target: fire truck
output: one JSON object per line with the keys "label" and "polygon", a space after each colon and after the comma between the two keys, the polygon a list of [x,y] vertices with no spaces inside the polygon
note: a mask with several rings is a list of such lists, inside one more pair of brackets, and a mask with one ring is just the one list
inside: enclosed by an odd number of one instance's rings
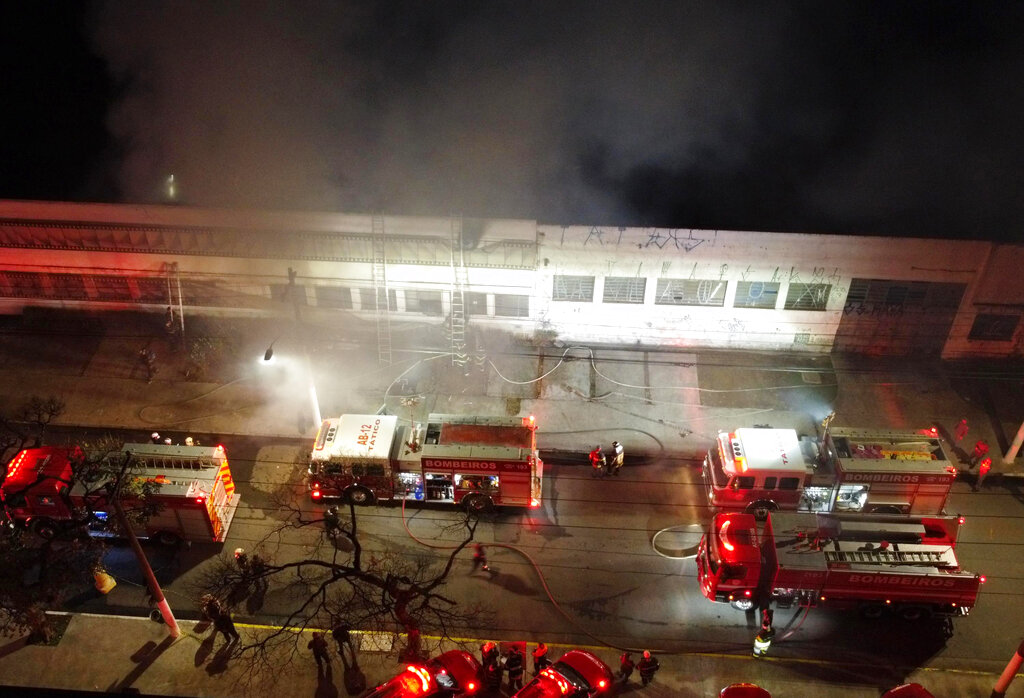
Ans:
{"label": "fire truck", "polygon": [[709,501],[715,507],[748,511],[789,509],[810,512],[852,512],[919,515],[942,513],[958,470],[938,434],[877,429],[827,428],[823,438],[799,437],[793,429],[740,428],[732,432],[719,432],[716,444],[705,456],[702,473]]}
{"label": "fire truck", "polygon": [[974,605],[985,577],[962,570],[957,559],[956,544],[962,518],[949,516],[919,517],[854,516],[841,514],[771,513],[762,518],[750,514],[736,512],[717,514],[699,543],[697,557],[698,581],[703,595],[711,601],[730,603],[741,611],[768,604],[856,608],[870,618],[891,610],[909,621],[933,615],[966,615]]}
{"label": "fire truck", "polygon": [[397,415],[348,415],[324,420],[319,429],[310,455],[308,480],[312,500],[339,496],[357,504],[369,504],[378,500],[409,500],[456,504],[473,511],[485,510],[493,506],[538,507],[541,499],[543,464],[538,454],[535,436],[536,426],[533,418],[478,417],[431,413],[425,423],[399,425]]}
{"label": "fire truck", "polygon": [[[156,512],[134,530],[138,536],[155,539],[163,544],[173,544],[181,540],[223,542],[239,503],[226,455],[223,447],[186,446],[140,443],[130,443],[123,446],[122,453],[132,453],[131,478],[160,485],[147,499],[147,504],[156,504]],[[109,537],[113,535],[107,521],[113,515],[113,503],[108,501],[104,482],[86,482],[75,476],[74,462],[83,456],[78,448],[40,447],[20,451],[7,467],[7,476],[0,488],[0,500],[9,519],[16,524],[24,525],[45,538],[53,537],[61,521],[69,521],[87,511],[91,512],[88,533],[98,537]],[[131,500],[123,502],[126,510],[132,506]]]}

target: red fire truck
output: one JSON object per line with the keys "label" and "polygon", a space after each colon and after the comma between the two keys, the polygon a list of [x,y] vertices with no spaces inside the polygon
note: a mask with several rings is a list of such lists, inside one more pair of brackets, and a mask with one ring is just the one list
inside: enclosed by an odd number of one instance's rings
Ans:
{"label": "red fire truck", "polygon": [[782,607],[827,605],[839,608],[857,608],[867,616],[877,616],[890,609],[911,621],[935,614],[966,615],[975,603],[984,577],[961,570],[955,551],[961,518],[955,517],[898,517],[784,513],[771,513],[763,519],[744,513],[717,514],[700,542],[697,555],[698,580],[702,592],[709,600],[729,603],[742,610],[774,603]]}
{"label": "red fire truck", "polygon": [[[224,542],[239,501],[223,447],[185,446],[131,443],[123,446],[122,453],[132,452],[133,460],[130,477],[159,484],[159,488],[149,499],[159,507],[135,533],[141,537],[151,537],[167,545],[182,540]],[[9,518],[15,523],[27,526],[43,537],[52,537],[61,521],[68,521],[86,511],[94,512],[87,527],[91,535],[106,537],[111,535],[106,523],[114,507],[107,499],[103,482],[85,482],[75,477],[74,462],[83,456],[77,448],[40,447],[20,451],[8,466],[7,475],[0,490],[0,499]],[[125,502],[125,508],[131,508],[131,502]]]}
{"label": "red fire truck", "polygon": [[703,464],[703,477],[709,501],[713,506],[751,511],[789,509],[811,512],[853,512],[920,515],[942,513],[957,471],[941,439],[936,434],[878,429],[826,429],[823,440],[800,436],[792,429],[740,428],[732,432],[719,432],[716,447],[709,450]]}
{"label": "red fire truck", "polygon": [[399,425],[395,415],[347,415],[325,420],[320,427],[310,456],[309,487],[314,501],[329,497],[343,497],[360,505],[378,500],[400,499],[458,504],[476,512],[495,506],[536,507],[540,505],[543,465],[537,451],[534,418],[476,417],[432,413],[425,424]]}

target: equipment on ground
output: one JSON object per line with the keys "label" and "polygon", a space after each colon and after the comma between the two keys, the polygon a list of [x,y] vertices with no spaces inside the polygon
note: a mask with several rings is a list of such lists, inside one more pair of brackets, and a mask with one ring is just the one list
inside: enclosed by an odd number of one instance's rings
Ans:
{"label": "equipment on ground", "polygon": [[431,414],[425,424],[400,425],[395,415],[347,415],[325,420],[320,427],[311,453],[308,473],[311,498],[315,501],[330,497],[342,497],[358,505],[392,499],[457,504],[478,512],[494,506],[536,507],[540,505],[543,465],[536,447],[534,418],[479,417],[442,414]]}
{"label": "equipment on ground", "polygon": [[935,615],[966,615],[974,605],[985,577],[962,570],[955,552],[961,517],[891,517],[797,513],[770,513],[762,522],[750,513],[717,514],[699,543],[697,557],[698,582],[703,595],[711,601],[730,603],[741,611],[758,607],[821,606],[859,609],[865,616],[874,617],[891,610],[909,621]]}

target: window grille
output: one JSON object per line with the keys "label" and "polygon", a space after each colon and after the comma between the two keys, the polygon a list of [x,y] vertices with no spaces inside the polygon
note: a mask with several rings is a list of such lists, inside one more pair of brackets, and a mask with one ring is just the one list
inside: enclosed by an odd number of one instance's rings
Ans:
{"label": "window grille", "polygon": [[655,303],[661,305],[716,306],[721,308],[724,304],[727,281],[723,280],[703,279],[663,279],[658,280]]}
{"label": "window grille", "polygon": [[604,282],[603,303],[620,303],[643,304],[647,278],[627,277],[606,277]]}
{"label": "window grille", "polygon": [[594,293],[594,276],[567,276],[555,275],[553,281],[553,301],[586,302],[592,302]]}

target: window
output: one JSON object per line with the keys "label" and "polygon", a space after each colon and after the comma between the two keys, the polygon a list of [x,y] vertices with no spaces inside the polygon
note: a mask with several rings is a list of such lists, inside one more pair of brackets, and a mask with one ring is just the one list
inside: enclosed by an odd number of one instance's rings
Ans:
{"label": "window", "polygon": [[628,277],[605,277],[603,299],[604,303],[625,303],[642,304],[644,300],[646,278]]}
{"label": "window", "polygon": [[800,479],[795,477],[782,477],[779,482],[779,489],[784,490],[797,490],[799,487]]}
{"label": "window", "polygon": [[478,315],[483,316],[487,315],[487,294],[476,292],[466,292],[464,295],[465,310],[467,315]]}
{"label": "window", "polygon": [[[201,282],[189,279],[181,281],[182,301],[184,305],[193,306],[218,306],[224,304],[224,294],[214,281]],[[301,304],[305,304],[305,287],[298,286],[293,289]]]}
{"label": "window", "polygon": [[768,490],[772,490],[776,488],[778,478],[773,476],[771,477],[766,477],[764,483],[764,489]]}
{"label": "window", "polygon": [[87,298],[83,277],[76,274],[50,274],[50,278],[52,289],[52,296],[56,298],[74,300],[83,300]]}
{"label": "window", "polygon": [[[362,288],[359,291],[361,310],[378,310],[378,304],[383,307],[384,293],[384,289],[378,289],[375,294],[374,289]],[[387,293],[388,303],[388,309],[393,310],[397,310],[397,298],[395,289],[389,289]]]}
{"label": "window", "polygon": [[849,312],[881,314],[896,314],[906,310],[911,311],[934,310],[940,309],[955,310],[960,304],[965,288],[964,284],[853,278],[847,293],[845,311]]}
{"label": "window", "polygon": [[29,272],[13,272],[9,271],[0,273],[0,274],[10,287],[10,295],[14,297],[35,298],[39,298],[43,297],[41,278],[40,274]]}
{"label": "window", "polygon": [[733,479],[733,487],[736,489],[753,489],[755,482],[755,478],[751,476],[739,476]]}
{"label": "window", "polygon": [[824,311],[831,291],[831,284],[817,284],[791,283],[789,289],[784,306],[786,310],[801,310]]}
{"label": "window", "polygon": [[739,281],[737,285],[734,307],[739,307],[763,309],[775,309],[780,286],[779,282],[743,281]]}
{"label": "window", "polygon": [[308,305],[308,301],[305,286],[298,284],[270,284],[271,297],[273,300],[288,303],[295,303],[299,305]]}
{"label": "window", "polygon": [[437,316],[442,316],[442,304],[443,296],[441,291],[419,290],[406,290],[405,295],[407,312],[419,312],[426,315]]}
{"label": "window", "polygon": [[351,289],[346,287],[328,286],[315,286],[314,289],[317,305],[320,307],[343,309],[349,309],[353,308]]}
{"label": "window", "polygon": [[658,279],[655,303],[661,305],[691,305],[716,306],[720,307],[724,305],[727,281],[723,280],[697,279]]}
{"label": "window", "polygon": [[529,317],[529,295],[495,294],[495,315],[503,317]]}
{"label": "window", "polygon": [[114,301],[127,302],[132,300],[127,278],[119,276],[115,276],[98,275],[92,277],[93,282],[98,298],[104,301]]}
{"label": "window", "polygon": [[594,290],[594,276],[562,276],[558,275],[553,278],[553,301],[586,302],[592,302]]}
{"label": "window", "polygon": [[1019,323],[1019,315],[993,314],[983,314],[979,313],[975,319],[967,339],[982,341],[1011,341]]}
{"label": "window", "polygon": [[136,278],[135,281],[139,294],[137,300],[141,302],[155,303],[167,305],[169,301],[169,291],[167,281],[163,279],[147,277],[145,278]]}

